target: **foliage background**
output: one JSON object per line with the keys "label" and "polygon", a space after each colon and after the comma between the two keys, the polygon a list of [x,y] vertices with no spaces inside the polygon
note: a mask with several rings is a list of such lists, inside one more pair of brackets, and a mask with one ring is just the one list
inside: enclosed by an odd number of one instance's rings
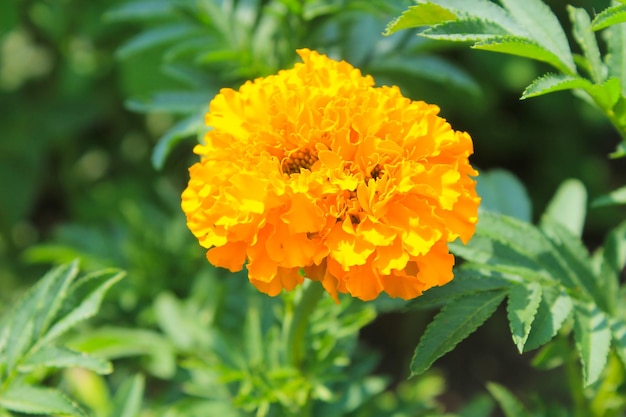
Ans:
{"label": "foliage background", "polygon": [[[83,270],[113,267],[127,270],[129,276],[111,291],[97,322],[126,327],[158,328],[152,301],[169,294],[185,299],[191,296],[201,281],[220,274],[207,266],[202,253],[186,230],[178,199],[186,180],[186,169],[192,162],[193,139],[179,142],[161,170],[154,170],[150,156],[157,141],[183,114],[145,105],[146,113],[131,112],[159,91],[184,88],[181,82],[163,73],[163,57],[168,45],[158,45],[125,57],[115,52],[130,39],[159,21],[118,21],[102,17],[125,1],[33,0],[8,0],[0,3],[0,315],[52,264],[80,257]],[[563,179],[579,178],[587,187],[591,200],[626,183],[624,161],[606,159],[619,139],[599,113],[567,92],[519,102],[520,91],[547,68],[528,60],[430,43],[408,33],[393,35],[401,40],[382,37],[385,24],[405,9],[409,2],[360,2],[355,0],[344,2],[355,9],[349,13],[332,12],[329,19],[345,30],[336,45],[324,44],[324,38],[298,34],[299,47],[325,48],[375,76],[377,82],[398,84],[407,96],[438,104],[455,129],[469,131],[475,142],[474,164],[482,170],[502,167],[515,173],[527,187],[536,218]],[[531,392],[539,377],[555,398],[566,397],[559,370],[540,374],[529,366],[530,355],[519,356],[510,340],[503,311],[457,349],[436,364],[448,387],[440,400],[452,410],[482,391],[487,381],[496,381],[519,393]],[[429,312],[384,314],[361,332],[361,340],[381,356],[377,372],[389,375],[396,385],[405,380],[412,351],[431,316]],[[216,65],[202,67],[212,87],[237,86],[243,79],[292,65],[284,51],[281,60],[267,56],[266,67],[250,66],[256,73],[237,74]],[[584,237],[590,249],[596,247],[607,230],[624,218],[624,211],[614,207],[589,211]],[[435,55],[465,70],[473,82],[448,83],[421,69],[419,57]],[[370,50],[370,45],[383,45],[398,41],[398,61],[385,66]],[[609,1],[580,1],[567,3],[590,10],[602,10]],[[547,2],[566,25],[565,1]],[[129,359],[118,366],[130,372],[149,365]],[[242,286],[220,284],[223,291],[241,291]],[[211,90],[198,91],[210,99]]]}

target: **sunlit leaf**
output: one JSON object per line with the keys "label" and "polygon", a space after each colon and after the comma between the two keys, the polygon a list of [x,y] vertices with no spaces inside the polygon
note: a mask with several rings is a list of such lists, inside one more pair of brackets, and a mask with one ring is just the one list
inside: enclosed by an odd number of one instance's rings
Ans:
{"label": "sunlit leaf", "polygon": [[578,8],[568,5],[567,7],[570,18],[573,24],[573,33],[576,40],[583,52],[589,67],[592,78],[595,83],[600,83],[605,80],[606,71],[602,62],[601,55],[595,35],[591,28],[591,21],[586,10],[582,8]]}
{"label": "sunlit leaf", "polygon": [[524,350],[524,346],[527,340],[541,300],[542,287],[537,283],[531,283],[527,285],[511,285],[509,288],[509,295],[507,307],[507,314],[514,343],[521,354]]}
{"label": "sunlit leaf", "polygon": [[586,386],[596,382],[605,366],[609,352],[611,337],[611,332],[607,318],[603,312],[598,307],[592,303],[575,302],[574,307],[574,334],[576,345],[578,351],[582,362],[584,383]]}
{"label": "sunlit leaf", "polygon": [[18,368],[19,372],[28,372],[36,370],[40,368],[62,368],[77,367],[91,370],[99,374],[107,374],[112,372],[112,366],[110,362],[93,356],[60,347],[52,346],[45,346],[26,358],[20,364]]}
{"label": "sunlit leaf", "polygon": [[140,414],[145,386],[145,379],[142,375],[138,374],[128,379],[119,387],[113,400],[113,409],[109,417],[138,417]]}
{"label": "sunlit leaf", "polygon": [[562,288],[554,287],[544,287],[542,293],[542,299],[540,303],[527,340],[524,348],[527,352],[543,345],[551,340],[562,326],[565,320],[570,314],[573,307],[572,300]]}
{"label": "sunlit leaf", "polygon": [[478,42],[503,37],[510,34],[507,29],[493,22],[474,18],[467,18],[441,23],[433,26],[420,33],[419,35],[432,39],[462,42]]}
{"label": "sunlit leaf", "polygon": [[548,74],[533,81],[524,91],[521,98],[524,99],[538,96],[558,91],[573,89],[585,89],[590,88],[593,84],[589,81],[583,78],[576,76],[572,76],[560,74]]}
{"label": "sunlit leaf", "polygon": [[601,30],[610,26],[625,22],[626,22],[626,4],[619,4],[621,5],[616,5],[603,10],[595,16],[592,22],[591,26],[594,31]]}
{"label": "sunlit leaf", "polygon": [[592,201],[592,207],[601,207],[615,205],[619,205],[626,204],[626,186],[623,186],[605,195],[601,196],[597,198]]}
{"label": "sunlit leaf", "polygon": [[7,390],[0,392],[0,406],[12,411],[30,414],[43,414],[50,415],[52,414],[75,417],[87,417],[87,415],[76,405],[60,392],[54,389],[44,388],[20,384],[11,384]]}
{"label": "sunlit leaf", "polygon": [[608,52],[606,56],[606,61],[609,76],[617,78],[620,82],[621,86],[621,94],[626,97],[626,24],[618,24],[609,27],[604,33],[608,49]]}
{"label": "sunlit leaf", "polygon": [[390,35],[400,30],[424,26],[428,26],[447,21],[456,19],[456,15],[445,8],[433,3],[423,3],[417,5],[411,6],[398,17],[390,22],[389,23],[386,28],[384,34],[386,36]]}
{"label": "sunlit leaf", "polygon": [[544,215],[551,217],[554,221],[558,222],[568,229],[576,236],[580,238],[582,235],[586,215],[587,197],[586,187],[578,180],[574,179],[570,179],[565,181],[560,185],[555,194],[550,201],[547,207]]}
{"label": "sunlit leaf", "polygon": [[411,364],[411,375],[419,375],[426,371],[432,364],[437,359],[453,349],[456,345],[472,333],[493,314],[506,295],[506,291],[488,291],[468,295],[458,299],[444,307],[428,326],[415,351]]}

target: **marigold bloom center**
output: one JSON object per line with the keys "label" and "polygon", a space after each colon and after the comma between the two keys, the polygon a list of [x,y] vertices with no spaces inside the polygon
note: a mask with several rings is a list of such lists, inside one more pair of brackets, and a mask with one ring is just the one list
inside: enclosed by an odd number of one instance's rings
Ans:
{"label": "marigold bloom center", "polygon": [[207,259],[214,265],[237,271],[246,266],[250,281],[260,290],[271,295],[293,288],[307,278],[321,281],[325,289],[337,299],[337,293],[346,293],[365,300],[373,299],[383,291],[394,297],[414,298],[430,287],[444,284],[452,279],[453,256],[448,252],[447,243],[459,238],[466,243],[474,233],[479,202],[472,177],[477,175],[468,160],[474,148],[468,133],[454,131],[438,114],[438,106],[404,98],[397,87],[374,87],[374,80],[345,62],[338,62],[316,52],[304,49],[298,51],[303,61],[291,69],[245,83],[239,90],[223,89],[211,102],[206,121],[213,129],[207,133],[204,143],[193,149],[202,159],[191,167],[189,184],[181,197],[189,228],[207,250]]}

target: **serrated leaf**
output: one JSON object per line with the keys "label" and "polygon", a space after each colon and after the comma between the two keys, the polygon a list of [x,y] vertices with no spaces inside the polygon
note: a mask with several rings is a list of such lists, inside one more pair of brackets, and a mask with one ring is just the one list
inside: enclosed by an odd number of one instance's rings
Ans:
{"label": "serrated leaf", "polygon": [[524,186],[513,174],[508,171],[500,169],[493,169],[489,171],[481,172],[477,180],[476,192],[481,196],[481,209],[514,217],[524,221],[531,221],[531,217],[532,211],[530,199]]}
{"label": "serrated leaf", "polygon": [[137,1],[124,3],[108,11],[104,15],[104,19],[109,22],[135,21],[140,20],[152,20],[166,17],[170,17],[172,12],[176,11],[176,5],[173,1],[167,0],[143,0],[141,1]]}
{"label": "serrated leaf", "polygon": [[470,269],[462,268],[455,271],[454,280],[446,285],[429,289],[424,294],[410,302],[408,308],[423,309],[427,309],[440,307],[445,305],[454,299],[468,295],[482,292],[498,290],[504,290],[510,286],[510,282],[501,273],[484,269]]}
{"label": "serrated leaf", "polygon": [[592,303],[583,303],[578,301],[574,303],[574,336],[578,352],[582,363],[584,383],[585,387],[597,381],[606,364],[610,346],[611,334],[607,318],[603,312],[597,306]]}
{"label": "serrated leaf", "polygon": [[456,299],[453,303],[447,304],[435,317],[426,329],[415,351],[410,367],[412,376],[421,374],[427,370],[435,360],[451,350],[460,342],[472,333],[493,314],[506,295],[506,291],[487,291],[473,294]]}
{"label": "serrated leaf", "polygon": [[595,16],[591,24],[592,29],[595,31],[601,30],[610,26],[617,25],[615,24],[626,22],[626,4],[621,4],[619,5],[613,6],[603,10]]}
{"label": "serrated leaf", "polygon": [[511,392],[499,384],[491,383],[487,383],[487,389],[495,399],[504,413],[505,417],[532,417],[529,413]]}
{"label": "serrated leaf", "polygon": [[108,374],[112,372],[112,364],[106,360],[71,350],[66,348],[53,346],[45,346],[29,356],[17,366],[20,372],[30,372],[42,368],[51,368],[49,367],[62,368],[77,367],[87,369],[100,374]]}
{"label": "serrated leaf", "polygon": [[141,409],[145,386],[145,379],[142,375],[138,374],[133,377],[128,379],[119,387],[113,400],[113,409],[109,417],[138,417]]}
{"label": "serrated leaf", "polygon": [[554,337],[572,311],[573,305],[571,299],[563,289],[558,287],[544,287],[542,290],[542,298],[536,313],[528,338],[524,347],[525,351],[529,351],[544,345]]}
{"label": "serrated leaf", "polygon": [[509,286],[509,296],[507,306],[507,314],[514,343],[517,347],[519,352],[523,353],[525,344],[527,340],[538,308],[541,301],[542,287],[537,283],[531,283],[527,285],[518,284]]}
{"label": "serrated leaf", "polygon": [[572,232],[572,234],[580,238],[582,234],[586,215],[587,197],[586,189],[580,180],[570,179],[563,182],[559,187],[549,203],[544,214],[565,227]]}
{"label": "serrated leaf", "polygon": [[189,37],[201,34],[198,28],[189,24],[178,23],[174,24],[160,26],[153,29],[147,30],[132,38],[116,51],[116,56],[121,59],[126,59],[143,51]]}
{"label": "serrated leaf", "polygon": [[626,366],[626,323],[624,320],[620,320],[612,318],[609,318],[610,324],[611,333],[612,341],[614,347],[624,366]]}
{"label": "serrated leaf", "polygon": [[155,169],[161,170],[165,164],[167,157],[172,150],[181,140],[198,134],[200,130],[204,127],[202,115],[196,114],[178,122],[167,131],[158,141],[152,153],[152,164]]}
{"label": "serrated leaf", "polygon": [[448,10],[438,5],[431,3],[424,3],[411,6],[406,10],[400,16],[388,23],[384,33],[386,37],[400,30],[419,27],[422,26],[428,26],[442,22],[456,19],[456,15]]}
{"label": "serrated leaf", "polygon": [[609,77],[614,77],[621,81],[621,94],[626,97],[626,24],[620,24],[611,26],[604,32],[608,50],[606,57],[606,62],[608,69],[608,73]]}
{"label": "serrated leaf", "polygon": [[525,90],[522,95],[521,99],[525,99],[563,90],[574,89],[589,89],[593,84],[589,81],[581,77],[558,74],[547,74],[533,81]]}
{"label": "serrated leaf", "polygon": [[502,4],[511,14],[516,21],[529,32],[536,42],[555,54],[568,70],[567,72],[573,74],[577,73],[566,36],[560,23],[550,8],[540,0],[525,0],[523,3],[518,0],[501,0]]}
{"label": "serrated leaf", "polygon": [[85,320],[96,314],[105,295],[109,288],[119,281],[125,276],[125,272],[117,270],[109,269],[90,274],[86,276],[74,284],[70,290],[70,296],[67,309],[67,313],[52,325],[48,332],[37,343],[40,347],[52,341],[80,322]]}
{"label": "serrated leaf", "polygon": [[451,11],[459,17],[472,18],[493,22],[508,30],[512,34],[520,36],[528,36],[528,33],[521,27],[517,23],[508,12],[494,2],[487,0],[430,0],[429,3],[435,3]]}
{"label": "serrated leaf", "polygon": [[0,406],[12,411],[30,414],[44,414],[49,415],[53,414],[58,415],[76,417],[88,417],[83,411],[60,392],[54,389],[44,388],[21,384],[11,384],[8,389],[0,393]]}
{"label": "serrated leaf", "polygon": [[155,94],[148,100],[143,101],[135,99],[127,100],[125,105],[129,110],[142,113],[154,112],[159,111],[177,114],[184,114],[195,113],[206,108],[214,95],[212,92],[173,91],[159,92]]}
{"label": "serrated leaf", "polygon": [[476,49],[509,54],[528,58],[547,63],[563,72],[567,73],[571,72],[567,65],[562,62],[559,56],[552,52],[536,41],[524,38],[511,36],[502,36],[484,40],[473,45],[472,48]]}
{"label": "serrated leaf", "polygon": [[601,196],[597,198],[592,201],[591,206],[595,208],[607,206],[616,205],[626,204],[626,186],[623,186],[605,195]]}
{"label": "serrated leaf", "polygon": [[594,261],[596,261],[595,270],[598,277],[598,286],[601,293],[606,295],[606,311],[615,315],[619,302],[619,296],[620,276],[626,265],[626,222],[623,222],[617,227],[609,232],[602,247],[594,255]]}
{"label": "serrated leaf", "polygon": [[474,18],[465,18],[442,23],[433,26],[420,33],[420,35],[431,39],[444,40],[456,42],[474,42],[485,41],[491,39],[504,37],[510,33],[504,28],[493,22]]}
{"label": "serrated leaf", "polygon": [[583,52],[587,62],[592,80],[596,83],[600,83],[604,81],[606,75],[606,71],[602,62],[601,55],[595,35],[591,28],[591,21],[586,10],[582,8],[578,8],[568,5],[567,7],[570,18],[573,24],[573,33],[576,40]]}

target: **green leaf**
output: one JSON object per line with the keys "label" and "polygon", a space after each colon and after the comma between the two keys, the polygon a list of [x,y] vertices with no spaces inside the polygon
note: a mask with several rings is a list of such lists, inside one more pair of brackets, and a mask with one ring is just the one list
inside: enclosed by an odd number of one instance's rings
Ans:
{"label": "green leaf", "polygon": [[521,99],[525,99],[563,90],[574,89],[583,89],[585,90],[594,85],[591,82],[581,77],[558,74],[548,74],[534,80],[525,90],[522,95]]}
{"label": "green leaf", "polygon": [[567,73],[576,74],[576,69],[566,36],[557,18],[548,6],[540,0],[525,0],[523,3],[518,0],[500,0],[504,7],[511,13],[514,18],[533,38],[536,42],[555,54],[568,70]]}
{"label": "green leaf", "polygon": [[606,76],[606,70],[603,65],[600,52],[596,38],[591,26],[591,21],[586,10],[582,8],[578,8],[568,5],[567,7],[570,18],[573,24],[573,33],[576,40],[583,52],[589,67],[592,80],[596,83],[602,83]]}
{"label": "green leaf", "polygon": [[480,395],[475,397],[465,406],[457,413],[458,417],[467,417],[488,416],[492,415],[492,413],[494,406],[493,400],[489,396],[485,395]]}
{"label": "green leaf", "polygon": [[449,10],[460,18],[473,18],[493,22],[501,27],[506,28],[512,34],[522,36],[528,36],[528,33],[521,27],[517,23],[510,15],[507,11],[492,1],[486,0],[431,0],[430,3],[435,3]]}
{"label": "green leaf", "polygon": [[49,367],[61,368],[78,367],[90,370],[99,374],[108,374],[112,372],[112,364],[105,360],[92,356],[60,347],[52,346],[45,346],[23,360],[18,367],[19,372],[30,372],[42,368],[51,368]]}
{"label": "green leaf", "polygon": [[519,284],[509,286],[509,295],[507,307],[507,314],[514,343],[517,347],[519,352],[523,353],[525,344],[530,333],[532,323],[534,320],[541,300],[542,288],[538,283],[531,283],[527,285]]}
{"label": "green leaf", "polygon": [[578,301],[574,303],[574,335],[577,349],[580,356],[582,365],[584,382],[585,386],[592,384],[597,381],[601,373],[605,367],[609,352],[611,337],[611,330],[606,316],[598,307],[592,303],[583,303]]}
{"label": "green leaf", "polygon": [[198,134],[204,127],[202,115],[196,114],[178,122],[167,131],[158,141],[152,153],[152,164],[155,169],[160,170],[163,168],[169,154],[172,150],[181,140]]}
{"label": "green leaf", "polygon": [[515,397],[512,393],[502,386],[495,383],[487,383],[487,388],[491,394],[496,400],[504,413],[505,417],[531,417],[531,415]]}
{"label": "green leaf", "polygon": [[85,320],[96,314],[105,295],[109,288],[119,281],[125,276],[125,272],[114,269],[108,269],[89,274],[78,281],[71,287],[65,309],[66,313],[60,318],[38,342],[38,345],[41,346],[52,341],[80,322]]}
{"label": "green leaf", "polygon": [[200,35],[201,33],[198,28],[188,24],[177,23],[174,24],[159,26],[153,29],[147,30],[134,37],[117,50],[116,56],[121,59],[125,59],[144,51],[155,47],[160,46],[189,37]]}
{"label": "green leaf", "polygon": [[420,33],[420,35],[431,39],[452,41],[457,42],[472,42],[485,41],[490,39],[499,38],[510,33],[504,28],[493,22],[474,18],[465,18],[442,23],[433,26]]}
{"label": "green leaf", "polygon": [[574,179],[570,179],[563,182],[559,187],[547,207],[544,215],[550,217],[568,229],[574,235],[580,238],[582,234],[586,215],[587,197],[586,187],[578,180]]}
{"label": "green leaf", "polygon": [[550,341],[556,334],[572,311],[573,305],[571,299],[563,289],[558,287],[543,287],[542,294],[542,298],[536,313],[528,338],[524,347],[525,351],[529,351],[541,346]]}
{"label": "green leaf", "polygon": [[176,11],[176,3],[169,0],[144,0],[138,1],[124,3],[108,11],[104,15],[104,19],[109,22],[135,21],[144,20],[153,20],[166,17],[170,17],[172,13]]}
{"label": "green leaf", "polygon": [[563,63],[560,57],[552,51],[548,49],[535,40],[520,37],[510,36],[500,36],[480,41],[471,47],[472,48],[489,51],[509,54],[528,58],[547,63],[563,72],[567,73],[571,72],[567,65]]}
{"label": "green leaf", "polygon": [[158,92],[150,99],[145,101],[135,100],[136,99],[126,101],[125,105],[129,110],[142,113],[155,112],[159,111],[177,114],[183,114],[196,113],[200,110],[206,109],[213,96],[213,92],[173,91],[169,92]]}
{"label": "green leaf", "polygon": [[607,44],[607,48],[606,63],[608,67],[608,73],[610,77],[614,77],[620,80],[621,88],[621,94],[626,97],[626,25],[624,24],[610,26],[604,33]]}
{"label": "green leaf", "polygon": [[594,254],[594,261],[596,261],[595,270],[598,280],[598,286],[601,293],[606,295],[606,311],[612,314],[616,313],[619,302],[619,294],[620,276],[626,265],[626,222],[623,222],[617,227],[609,232],[602,247]]}
{"label": "green leaf", "polygon": [[485,172],[481,172],[477,179],[477,184],[476,191],[481,197],[481,209],[514,217],[524,221],[531,221],[532,210],[530,199],[524,186],[513,174],[508,171],[499,169],[495,169]]}
{"label": "green leaf", "polygon": [[622,362],[626,367],[626,321],[610,318],[609,317],[610,324],[611,334],[614,347]]}
{"label": "green leaf", "polygon": [[60,392],[54,389],[36,387],[28,385],[18,384],[11,384],[8,389],[0,393],[0,406],[12,411],[31,414],[51,414],[75,417],[88,417],[83,411]]}
{"label": "green leaf", "polygon": [[493,314],[506,295],[506,291],[487,291],[473,294],[456,299],[454,303],[450,303],[445,306],[427,327],[415,351],[411,364],[411,376],[422,374],[431,366],[434,361],[451,350],[460,342],[472,333]]}
{"label": "green leaf", "polygon": [[411,6],[397,18],[389,22],[384,32],[384,36],[388,36],[400,30],[424,26],[429,26],[442,22],[456,19],[456,15],[445,8],[432,3],[424,3],[412,6]]}
{"label": "green leaf", "polygon": [[109,417],[138,417],[140,413],[145,387],[145,379],[142,375],[138,374],[133,377],[126,380],[117,391],[113,401],[113,409]]}
{"label": "green leaf", "polygon": [[595,31],[601,30],[610,26],[616,25],[620,23],[626,22],[626,4],[621,4],[614,6],[610,7],[602,11],[595,16],[591,24],[592,29]]}
{"label": "green leaf", "polygon": [[594,84],[586,90],[601,108],[607,110],[613,109],[620,97],[620,80],[614,77],[608,78],[608,80],[601,84]]}
{"label": "green leaf", "polygon": [[623,186],[605,195],[601,196],[597,198],[592,201],[591,206],[595,208],[614,205],[619,205],[626,204],[626,186]]}

